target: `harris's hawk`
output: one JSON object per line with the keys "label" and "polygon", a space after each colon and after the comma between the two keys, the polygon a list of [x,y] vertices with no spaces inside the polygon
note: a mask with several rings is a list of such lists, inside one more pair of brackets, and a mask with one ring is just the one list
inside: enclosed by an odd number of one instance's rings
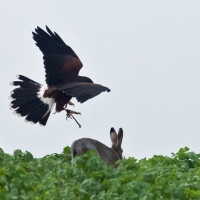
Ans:
{"label": "harris's hawk", "polygon": [[65,44],[59,35],[55,31],[54,33],[46,26],[47,33],[38,26],[33,33],[33,38],[39,48],[43,54],[44,65],[46,74],[46,85],[42,85],[22,75],[16,75],[19,80],[11,83],[12,86],[19,86],[13,90],[10,97],[12,100],[10,104],[10,108],[15,110],[13,112],[19,116],[26,116],[25,121],[30,122],[34,124],[38,122],[42,125],[45,126],[52,110],[56,103],[55,112],[60,112],[63,110],[67,110],[67,117],[72,117],[75,119],[72,114],[79,114],[81,113],[67,109],[67,105],[74,105],[70,100],[74,97],[76,98],[78,102],[83,103],[88,100],[92,98],[105,91],[110,92],[110,89],[101,85],[93,83],[93,82],[90,78],[78,75],[80,70],[83,66],[82,63],[72,48]]}

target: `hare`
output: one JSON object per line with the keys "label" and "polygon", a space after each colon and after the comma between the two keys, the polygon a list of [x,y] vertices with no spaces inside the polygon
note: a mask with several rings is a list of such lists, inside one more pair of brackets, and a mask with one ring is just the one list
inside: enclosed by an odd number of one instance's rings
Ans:
{"label": "hare", "polygon": [[113,165],[116,161],[122,159],[122,155],[123,149],[122,151],[121,145],[123,137],[123,132],[122,128],[119,129],[118,134],[116,132],[114,128],[112,127],[110,131],[110,136],[112,143],[112,147],[110,148],[98,141],[93,139],[87,138],[82,138],[77,140],[72,143],[71,148],[72,158],[74,158],[76,154],[81,155],[82,155],[86,153],[89,150],[95,150],[97,154],[98,155],[109,165]]}

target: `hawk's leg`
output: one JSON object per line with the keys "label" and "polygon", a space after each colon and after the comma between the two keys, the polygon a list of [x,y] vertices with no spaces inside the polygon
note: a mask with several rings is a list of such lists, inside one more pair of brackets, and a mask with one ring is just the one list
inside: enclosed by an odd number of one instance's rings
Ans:
{"label": "hawk's leg", "polygon": [[67,109],[66,110],[67,114],[67,118],[73,118],[75,121],[79,126],[80,129],[81,127],[81,126],[72,114],[82,114],[79,112],[74,111]]}
{"label": "hawk's leg", "polygon": [[72,105],[75,106],[73,102],[69,101],[67,104],[71,105],[72,107]]}
{"label": "hawk's leg", "polygon": [[70,101],[68,102],[64,105],[64,108],[68,107],[66,106],[69,105],[74,107],[75,106],[73,102]]}

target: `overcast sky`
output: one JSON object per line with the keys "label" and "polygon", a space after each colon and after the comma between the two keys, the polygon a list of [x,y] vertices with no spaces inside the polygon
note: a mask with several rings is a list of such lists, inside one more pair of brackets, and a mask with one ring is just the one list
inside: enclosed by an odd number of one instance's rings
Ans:
{"label": "overcast sky", "polygon": [[[65,146],[70,146],[74,140],[84,137],[96,139],[109,146],[111,145],[109,133],[111,126],[118,130],[121,126],[124,131],[123,147],[125,158],[130,156],[138,158],[150,157],[156,154],[169,155],[173,152],[177,152],[179,148],[187,146],[193,151],[200,152],[200,14],[200,1],[179,1],[173,0],[159,1],[130,1],[126,0],[94,1],[55,1],[51,0],[41,1],[8,1],[1,1],[0,24],[0,65],[1,95],[0,146],[5,152],[10,153],[17,149],[30,151],[35,157],[41,157],[47,154],[60,153]],[[82,104],[72,100],[75,104],[74,110],[81,112],[82,116],[75,116],[83,128],[78,127],[72,119],[66,120],[65,112],[51,115],[45,127],[24,122],[24,118],[20,118],[13,114],[9,107],[10,100],[8,98],[13,87],[8,84],[16,79],[15,74],[22,74],[40,83],[45,84],[45,77],[42,54],[33,41],[31,32],[38,26],[44,29],[46,24],[52,31],[56,31],[68,45],[72,47],[83,63],[83,67],[80,72],[81,75],[90,77],[94,82],[109,87],[111,92],[102,94]]]}

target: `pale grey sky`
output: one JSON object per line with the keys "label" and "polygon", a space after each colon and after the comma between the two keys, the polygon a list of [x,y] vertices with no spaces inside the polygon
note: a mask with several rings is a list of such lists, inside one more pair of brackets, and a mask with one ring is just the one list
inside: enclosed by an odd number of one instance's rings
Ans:
{"label": "pale grey sky", "polygon": [[[160,1],[130,1],[126,0],[120,1],[116,0],[108,1],[51,1],[8,1],[1,1],[0,23],[0,65],[1,95],[0,146],[5,152],[10,153],[17,149],[30,151],[34,156],[39,157],[53,153],[60,153],[65,146],[70,145],[75,140],[82,137],[89,137],[100,141],[110,146],[109,130],[113,126],[117,131],[121,126],[124,131],[124,139],[122,144],[125,157],[132,156],[137,158],[150,157],[156,154],[170,155],[171,152],[176,152],[180,147],[189,146],[193,151],[200,152],[200,29],[200,1],[178,1],[174,0]],[[64,112],[50,116],[46,127],[24,123],[24,118],[19,118],[10,111],[8,96],[13,88],[8,84],[16,79],[15,74],[21,74],[41,83],[45,82],[42,54],[33,41],[31,32],[38,26],[44,29],[47,24],[50,29],[57,32],[68,45],[72,47],[84,64],[79,74],[88,76],[95,82],[111,88],[111,93],[103,93],[83,104],[78,103],[74,98],[75,106],[74,110],[79,111],[83,114],[76,117],[83,127],[79,128],[73,120],[66,121]]]}

